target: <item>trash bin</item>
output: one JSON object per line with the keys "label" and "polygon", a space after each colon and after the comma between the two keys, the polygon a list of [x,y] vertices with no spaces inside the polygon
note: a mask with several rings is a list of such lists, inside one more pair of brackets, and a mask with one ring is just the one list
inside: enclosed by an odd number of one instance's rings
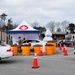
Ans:
{"label": "trash bin", "polygon": [[30,54],[30,45],[28,44],[23,45],[21,47],[22,51],[22,55],[25,56],[29,56]]}
{"label": "trash bin", "polygon": [[13,53],[13,56],[16,56],[18,52],[18,45],[11,45],[11,49]]}
{"label": "trash bin", "polygon": [[35,45],[34,46],[34,52],[38,55],[40,55],[40,50],[42,47],[42,45],[37,44]]}
{"label": "trash bin", "polygon": [[54,45],[52,44],[47,44],[45,45],[46,55],[52,55],[54,52]]}
{"label": "trash bin", "polygon": [[54,55],[56,52],[56,41],[52,40],[54,41],[47,41],[47,44],[53,44],[54,46],[54,53],[53,51]]}

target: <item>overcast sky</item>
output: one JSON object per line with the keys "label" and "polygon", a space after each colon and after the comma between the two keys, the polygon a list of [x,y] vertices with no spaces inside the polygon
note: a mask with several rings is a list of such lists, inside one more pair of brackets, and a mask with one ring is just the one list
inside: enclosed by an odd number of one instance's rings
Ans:
{"label": "overcast sky", "polygon": [[8,15],[7,18],[8,20],[8,18],[12,18],[12,21],[15,23],[20,23],[24,20],[25,20],[29,23],[31,23],[35,21],[39,22],[41,25],[47,24],[46,23],[54,20],[56,22],[61,22],[65,20],[69,21],[73,23],[75,23],[75,0],[0,0],[0,14],[5,13]]}

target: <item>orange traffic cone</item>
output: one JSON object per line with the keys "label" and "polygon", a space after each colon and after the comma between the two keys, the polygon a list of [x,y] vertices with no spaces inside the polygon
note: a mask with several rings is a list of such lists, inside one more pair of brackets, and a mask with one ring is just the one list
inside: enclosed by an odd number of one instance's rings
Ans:
{"label": "orange traffic cone", "polygon": [[64,54],[64,55],[68,55],[68,51],[65,45],[64,46],[64,52],[63,50]]}
{"label": "orange traffic cone", "polygon": [[64,44],[63,51],[63,53],[66,49],[66,46]]}
{"label": "orange traffic cone", "polygon": [[36,56],[36,54],[35,52],[34,61],[33,59],[33,64],[32,68],[39,68],[38,64],[38,60]]}
{"label": "orange traffic cone", "polygon": [[42,47],[40,47],[40,54],[38,55],[43,56]]}
{"label": "orange traffic cone", "polygon": [[68,55],[68,51],[66,49],[64,52],[64,55]]}
{"label": "orange traffic cone", "polygon": [[60,50],[62,50],[62,47],[60,43]]}

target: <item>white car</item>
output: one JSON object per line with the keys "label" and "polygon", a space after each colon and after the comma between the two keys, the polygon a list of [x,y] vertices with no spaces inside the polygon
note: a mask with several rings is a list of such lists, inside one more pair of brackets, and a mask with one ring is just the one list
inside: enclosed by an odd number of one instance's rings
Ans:
{"label": "white car", "polygon": [[9,45],[1,45],[0,43],[0,60],[6,58],[13,56],[13,54]]}
{"label": "white car", "polygon": [[31,50],[33,50],[34,45],[42,45],[42,41],[40,40],[26,40],[26,43],[21,44],[24,45],[30,44],[31,46]]}

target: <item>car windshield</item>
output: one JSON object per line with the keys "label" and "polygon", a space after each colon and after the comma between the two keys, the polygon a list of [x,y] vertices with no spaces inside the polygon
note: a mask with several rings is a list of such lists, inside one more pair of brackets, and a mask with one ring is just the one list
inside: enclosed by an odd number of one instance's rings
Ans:
{"label": "car windshield", "polygon": [[32,43],[40,42],[37,40],[26,40],[28,44],[28,42],[34,42]]}
{"label": "car windshield", "polygon": [[38,42],[40,41],[34,40],[31,41],[34,42]]}
{"label": "car windshield", "polygon": [[34,40],[32,40],[32,42],[37,42]]}

